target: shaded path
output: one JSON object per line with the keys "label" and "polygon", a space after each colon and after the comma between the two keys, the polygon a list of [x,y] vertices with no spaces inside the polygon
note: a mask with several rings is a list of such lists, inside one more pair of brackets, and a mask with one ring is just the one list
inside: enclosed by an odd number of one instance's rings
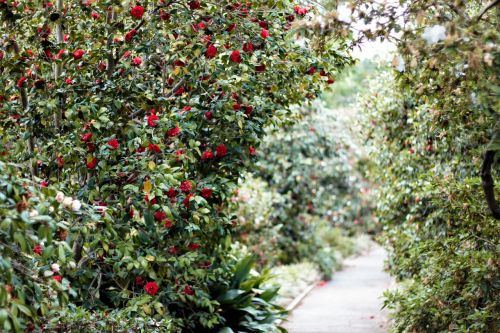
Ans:
{"label": "shaded path", "polygon": [[284,327],[288,329],[290,333],[383,333],[387,332],[386,312],[380,310],[383,303],[382,296],[384,291],[390,286],[391,280],[388,274],[383,271],[383,267],[386,253],[380,246],[374,245],[370,250],[360,256],[346,261],[343,270],[334,274],[333,279],[323,286],[316,287],[301,303],[292,313]]}

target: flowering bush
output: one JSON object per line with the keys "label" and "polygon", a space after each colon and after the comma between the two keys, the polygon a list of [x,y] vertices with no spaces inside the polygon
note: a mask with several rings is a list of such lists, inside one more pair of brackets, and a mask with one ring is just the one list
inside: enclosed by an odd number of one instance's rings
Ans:
{"label": "flowering bush", "polygon": [[[0,129],[2,133],[1,159],[19,164],[22,177],[31,179],[39,187],[51,186],[89,207],[90,213],[68,223],[67,247],[75,266],[61,281],[64,288],[72,287],[71,297],[46,307],[54,311],[48,323],[58,323],[56,311],[69,302],[77,317],[100,321],[88,327],[99,327],[108,322],[123,328],[140,329],[131,322],[115,318],[141,318],[142,327],[160,324],[159,330],[176,327],[186,331],[217,329],[223,323],[224,313],[210,291],[214,285],[223,284],[231,268],[225,259],[226,246],[224,240],[234,225],[225,208],[240,174],[252,157],[265,125],[286,119],[290,105],[315,97],[336,71],[352,61],[341,54],[346,46],[340,37],[332,46],[323,36],[302,39],[300,44],[291,39],[291,23],[299,17],[307,20],[307,12],[296,13],[289,1],[242,3],[219,1],[215,4],[196,1],[80,1],[32,2],[0,1],[0,11],[5,32],[0,37]],[[18,312],[20,323],[17,327],[12,318],[3,321],[4,329],[26,329],[30,320],[36,327],[47,311]],[[37,240],[47,243],[55,237],[53,227]],[[21,281],[14,281],[12,296],[20,299]],[[104,319],[99,315],[104,311],[115,317]],[[61,328],[67,331],[79,329],[72,325]],[[32,249],[26,246],[22,251],[32,255]]]}
{"label": "flowering bush", "polygon": [[2,287],[0,291],[0,324],[3,330],[12,330],[19,331],[21,327],[34,328],[34,322],[40,316],[52,315],[56,308],[67,306],[70,297],[76,294],[68,279],[77,268],[69,242],[69,232],[74,224],[91,220],[93,214],[77,200],[66,196],[60,192],[56,193],[51,189],[44,189],[43,194],[29,180],[21,178],[18,170],[13,166],[0,162],[0,248],[2,255],[0,259],[0,268]]}

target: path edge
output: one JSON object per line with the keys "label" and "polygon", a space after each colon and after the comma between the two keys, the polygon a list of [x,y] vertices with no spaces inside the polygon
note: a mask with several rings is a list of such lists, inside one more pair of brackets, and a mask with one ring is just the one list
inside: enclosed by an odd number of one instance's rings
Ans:
{"label": "path edge", "polygon": [[[309,285],[309,286],[291,301],[285,308],[287,315],[289,315],[302,301],[317,285],[320,280],[317,280]],[[287,318],[283,318],[276,321],[276,325],[279,326],[284,322],[288,319]]]}

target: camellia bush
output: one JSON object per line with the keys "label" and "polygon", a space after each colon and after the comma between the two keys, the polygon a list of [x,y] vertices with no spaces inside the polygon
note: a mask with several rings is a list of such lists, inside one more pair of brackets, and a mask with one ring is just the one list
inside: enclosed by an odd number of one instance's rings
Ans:
{"label": "camellia bush", "polygon": [[[226,208],[240,173],[247,168],[266,125],[287,122],[290,106],[316,97],[324,85],[333,82],[333,75],[352,60],[343,54],[347,47],[342,36],[334,39],[318,36],[302,37],[298,44],[291,25],[297,20],[308,20],[313,10],[282,0],[262,2],[148,1],[4,1],[0,1],[1,28],[0,39],[0,155],[19,180],[5,180],[6,215],[0,216],[3,249],[20,254],[3,256],[0,301],[0,324],[3,331],[92,331],[203,332],[220,331],[271,332],[278,310],[269,303],[275,293],[248,289],[250,282],[240,288],[242,267],[228,257],[229,235],[234,224]],[[60,217],[48,202],[66,199],[72,215]],[[13,272],[20,264],[30,269],[29,278],[16,278]],[[26,213],[38,206],[43,219]],[[256,287],[261,281],[248,277]]]}

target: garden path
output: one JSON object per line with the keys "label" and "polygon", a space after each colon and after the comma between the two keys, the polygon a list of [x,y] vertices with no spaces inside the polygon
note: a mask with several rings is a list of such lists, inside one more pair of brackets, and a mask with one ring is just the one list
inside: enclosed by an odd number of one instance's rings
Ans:
{"label": "garden path", "polygon": [[360,256],[345,261],[343,270],[335,273],[333,279],[324,285],[318,285],[292,312],[287,322],[283,325],[290,333],[387,333],[387,313],[381,309],[383,302],[382,296],[384,291],[390,287],[391,277],[383,270],[386,251],[378,245],[374,245]]}

